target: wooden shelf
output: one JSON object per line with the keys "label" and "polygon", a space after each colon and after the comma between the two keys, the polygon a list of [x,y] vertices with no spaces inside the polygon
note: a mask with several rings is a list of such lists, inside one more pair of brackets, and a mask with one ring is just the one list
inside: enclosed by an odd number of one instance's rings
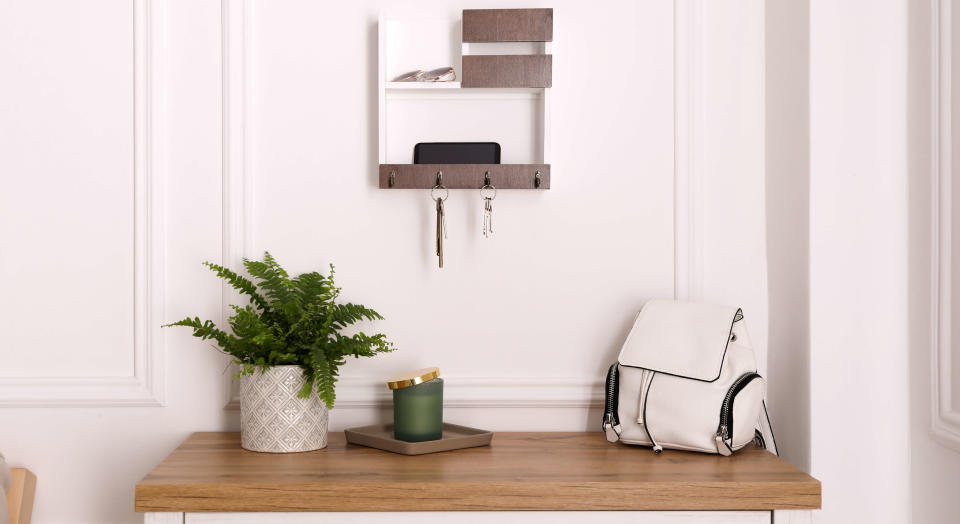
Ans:
{"label": "wooden shelf", "polygon": [[671,450],[658,455],[648,449],[607,442],[602,433],[497,433],[489,446],[411,457],[346,443],[342,431],[329,434],[329,447],[318,451],[286,454],[259,453],[242,450],[238,433],[194,433],[135,487],[135,510],[139,512],[376,511],[549,511],[572,510],[631,511],[647,510],[743,510],[818,509],[822,503],[820,482],[765,450],[751,446],[729,457]]}
{"label": "wooden shelf", "polygon": [[[437,173],[442,171],[442,182],[447,189],[480,189],[484,184],[485,173],[489,173],[491,184],[498,189],[550,189],[550,164],[379,164],[379,187],[385,189],[430,189],[437,185]],[[540,181],[537,186],[537,176],[538,172]],[[391,173],[394,179],[391,186]]]}
{"label": "wooden shelf", "polygon": [[462,57],[462,87],[481,88],[550,88],[552,84],[552,55],[466,55]]}
{"label": "wooden shelf", "polygon": [[536,8],[534,9],[465,9],[462,13],[462,41],[466,43],[520,42],[549,42],[553,40],[553,8]]}

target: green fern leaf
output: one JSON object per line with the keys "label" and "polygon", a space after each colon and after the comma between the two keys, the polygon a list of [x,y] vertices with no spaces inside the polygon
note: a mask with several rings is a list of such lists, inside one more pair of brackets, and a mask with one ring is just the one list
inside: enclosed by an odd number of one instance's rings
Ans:
{"label": "green fern leaf", "polygon": [[229,269],[219,265],[208,262],[202,263],[215,272],[219,278],[226,280],[233,288],[249,296],[253,303],[263,311],[269,311],[269,306],[265,298],[258,292],[255,284],[251,281]]}

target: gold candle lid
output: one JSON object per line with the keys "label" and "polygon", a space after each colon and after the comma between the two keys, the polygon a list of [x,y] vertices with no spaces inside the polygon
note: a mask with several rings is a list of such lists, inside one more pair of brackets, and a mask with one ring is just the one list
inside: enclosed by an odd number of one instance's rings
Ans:
{"label": "gold candle lid", "polygon": [[423,383],[439,377],[439,371],[438,367],[429,367],[393,376],[386,381],[387,387],[392,390],[405,388]]}

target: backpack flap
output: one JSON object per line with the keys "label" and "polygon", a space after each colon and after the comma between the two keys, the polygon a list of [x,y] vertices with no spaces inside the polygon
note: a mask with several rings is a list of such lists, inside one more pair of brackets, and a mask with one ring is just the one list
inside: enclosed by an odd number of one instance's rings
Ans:
{"label": "backpack flap", "polygon": [[707,382],[718,380],[734,323],[742,318],[740,308],[700,303],[654,300],[645,304],[623,346],[618,359],[619,363],[624,366],[641,368],[661,373]]}

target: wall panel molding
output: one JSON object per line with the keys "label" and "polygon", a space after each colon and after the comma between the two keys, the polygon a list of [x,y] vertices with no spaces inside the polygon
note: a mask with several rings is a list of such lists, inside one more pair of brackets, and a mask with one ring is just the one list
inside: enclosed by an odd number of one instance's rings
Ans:
{"label": "wall panel molding", "polygon": [[[704,36],[702,0],[677,0],[674,21],[675,57],[675,296],[688,299],[700,296],[702,284],[702,242],[699,236],[702,213],[702,185],[699,177],[702,110],[702,64]],[[248,0],[222,0],[223,70],[223,263],[236,268],[253,244],[251,220],[255,198],[250,165],[250,148],[252,138],[249,101],[253,65],[251,61],[251,26],[254,22]],[[539,377],[495,378],[489,377],[450,377],[445,386],[445,406],[456,408],[515,408],[578,409],[595,408],[603,405],[603,378]],[[392,396],[378,377],[342,377],[337,384],[337,409],[368,409],[389,407]],[[237,368],[231,367],[232,372],[224,374],[225,409],[239,409],[238,389],[233,376]],[[224,286],[222,294],[223,319],[229,314],[228,304],[239,298],[229,286]]]}
{"label": "wall panel molding", "polygon": [[951,259],[952,237],[952,137],[951,94],[952,56],[951,0],[935,0],[932,12],[932,24],[934,47],[932,51],[933,88],[932,135],[932,159],[933,169],[931,217],[933,239],[931,307],[933,323],[932,332],[933,347],[931,362],[931,431],[937,441],[960,451],[960,406],[954,406],[952,400],[953,389],[951,367],[954,354],[951,324],[952,301],[951,290],[953,263]]}
{"label": "wall panel molding", "polygon": [[156,0],[134,0],[134,54],[134,77],[132,86],[134,93],[134,119],[132,128],[134,135],[134,266],[134,374],[126,377],[32,377],[0,378],[0,407],[29,406],[33,407],[80,406],[162,406],[165,400],[165,349],[161,327],[165,302],[164,291],[165,218],[164,207],[164,59],[164,4]]}
{"label": "wall panel molding", "polygon": [[[445,377],[444,392],[444,408],[593,408],[603,406],[603,381],[576,377],[519,377],[513,378],[491,377]],[[349,409],[390,408],[392,404],[392,393],[381,379],[365,377],[346,377],[338,380],[336,409]]]}
{"label": "wall panel molding", "polygon": [[[248,21],[250,6],[246,0],[221,0],[222,66],[222,214],[221,231],[222,239],[221,264],[233,268],[240,268],[244,257],[252,245],[253,187],[252,171],[249,165],[249,125],[248,94],[250,62]],[[239,369],[231,364],[224,376],[223,387],[227,409],[239,409],[238,386],[233,378]],[[231,314],[230,303],[240,303],[243,297],[224,282],[221,291],[221,326],[226,326],[226,320]]]}
{"label": "wall panel molding", "polygon": [[674,271],[674,298],[684,300],[693,300],[703,296],[703,242],[702,238],[703,208],[702,157],[703,153],[702,134],[704,114],[703,107],[704,11],[701,0],[677,0],[674,4],[674,200],[674,240],[675,244]]}

